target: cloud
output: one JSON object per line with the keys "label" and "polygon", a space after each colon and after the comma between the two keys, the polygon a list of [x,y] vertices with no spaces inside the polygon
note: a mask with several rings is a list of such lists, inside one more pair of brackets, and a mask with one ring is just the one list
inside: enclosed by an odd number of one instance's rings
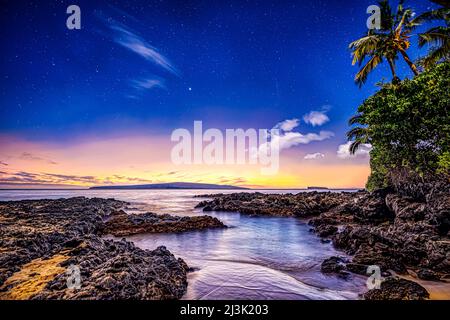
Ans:
{"label": "cloud", "polygon": [[136,80],[132,81],[132,85],[135,89],[142,90],[149,90],[155,88],[167,89],[166,88],[165,83],[163,79],[155,78],[146,78],[148,79]]}
{"label": "cloud", "polygon": [[306,154],[304,157],[305,160],[311,160],[324,158],[326,156],[322,153],[314,153],[310,154]]}
{"label": "cloud", "polygon": [[[289,119],[278,123],[272,128],[279,130],[279,135],[269,135],[271,140],[267,142],[260,145],[258,150],[260,153],[267,154],[270,149],[272,143],[279,146],[279,151],[293,147],[302,144],[308,144],[314,141],[322,141],[330,138],[334,136],[334,133],[329,131],[321,131],[317,134],[318,133],[305,133],[305,134],[291,130],[298,126],[298,119]],[[255,154],[253,152],[253,157]]]}
{"label": "cloud", "polygon": [[98,180],[96,177],[92,176],[85,176],[69,175],[59,174],[43,173],[42,176],[47,178],[60,180],[60,181],[64,182],[66,181],[77,182],[92,183]]}
{"label": "cloud", "polygon": [[295,119],[288,119],[278,123],[279,124],[275,125],[274,129],[279,129],[285,131],[291,131],[299,125],[299,119],[293,118]]}
{"label": "cloud", "polygon": [[153,181],[135,177],[130,177],[119,175],[115,175],[104,177],[99,177],[88,175],[72,175],[49,173],[36,173],[21,171],[16,172],[0,172],[0,183],[12,184],[14,183],[19,184],[46,184],[77,185],[81,184],[88,185],[113,184],[124,183],[150,183]]}
{"label": "cloud", "polygon": [[362,144],[353,155],[351,154],[349,149],[352,142],[350,140],[348,143],[342,144],[338,146],[337,155],[338,158],[343,159],[347,159],[359,157],[367,157],[371,151],[372,147],[370,144]]}
{"label": "cloud", "polygon": [[278,136],[273,136],[271,140],[278,139],[280,148],[280,150],[287,149],[300,144],[307,144],[313,141],[322,141],[331,138],[335,134],[328,131],[320,131],[319,134],[313,133],[303,134],[299,132],[287,132],[283,133]]}
{"label": "cloud", "polygon": [[308,113],[303,116],[303,121],[304,119],[305,123],[310,124],[313,126],[320,126],[329,121],[330,120],[328,116],[326,114],[326,110],[321,110],[323,111],[312,111]]}
{"label": "cloud", "polygon": [[117,181],[118,180],[123,183],[129,183],[127,182],[134,183],[152,183],[153,181],[151,180],[133,177],[129,177],[121,175],[117,175],[117,174],[110,177],[106,177],[105,180],[109,181],[110,184],[112,184],[111,180]]}
{"label": "cloud", "polygon": [[[116,43],[128,49],[142,57],[147,60],[175,75],[179,76],[179,72],[166,57],[159,53],[157,49],[149,44],[149,43],[130,29],[124,25],[117,22],[112,22],[108,27],[115,32],[113,39]],[[104,21],[107,22],[108,20]]]}
{"label": "cloud", "polygon": [[23,152],[19,157],[19,159],[23,160],[32,161],[43,161],[54,165],[58,164],[58,163],[49,159],[47,159],[40,157],[28,152]]}
{"label": "cloud", "polygon": [[223,184],[228,184],[235,185],[242,184],[247,182],[247,180],[243,178],[231,177],[227,177],[221,176],[223,177],[219,177],[216,183]]}
{"label": "cloud", "polygon": [[0,165],[7,166],[8,166],[8,164],[2,161],[0,161]]}
{"label": "cloud", "polygon": [[16,176],[26,178],[34,178],[38,175],[35,174],[22,171],[15,173]]}
{"label": "cloud", "polygon": [[[180,77],[180,72],[170,60],[159,51],[159,49],[152,45],[137,32],[123,22],[126,18],[127,23],[141,27],[146,25],[142,22],[124,11],[110,5],[106,12],[98,11],[95,14],[98,19],[102,23],[102,27],[97,30],[104,38],[108,38],[114,43],[128,50],[143,59],[157,67],[157,70],[154,70],[155,73],[165,72]],[[158,88],[167,90],[164,79],[154,77],[145,79],[139,79],[138,76],[132,76],[131,86],[141,92],[141,91]],[[141,94],[132,93],[125,92],[125,97],[138,100],[142,98]],[[140,69],[146,69],[144,67]]]}

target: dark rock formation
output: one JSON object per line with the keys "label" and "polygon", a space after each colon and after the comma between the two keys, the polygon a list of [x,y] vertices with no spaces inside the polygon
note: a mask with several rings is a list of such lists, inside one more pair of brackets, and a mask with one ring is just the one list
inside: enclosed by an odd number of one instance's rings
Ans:
{"label": "dark rock formation", "polygon": [[440,279],[440,278],[439,274],[435,272],[428,269],[422,269],[417,272],[417,277],[424,280],[435,281],[439,281]]}
{"label": "dark rock formation", "polygon": [[238,212],[243,214],[252,215],[292,216],[297,217],[307,217],[317,215],[339,205],[344,201],[346,202],[355,196],[350,193],[314,192],[306,192],[295,194],[277,194],[249,193],[244,192],[240,193],[207,195],[202,195],[197,197],[210,197],[214,199],[200,202],[196,207],[203,207],[203,211],[225,211]]}
{"label": "dark rock formation", "polygon": [[76,198],[52,200],[32,200],[4,202],[0,202],[0,286],[13,273],[20,270],[20,267],[34,259],[52,255],[75,243],[80,243],[83,236],[90,234],[99,234],[104,226],[102,217],[125,206],[125,202],[107,199],[76,197]]}
{"label": "dark rock formation", "polygon": [[429,298],[429,294],[425,288],[418,284],[412,281],[407,280],[398,278],[388,278],[381,283],[380,289],[374,289],[370,290],[363,295],[366,300],[423,300]]}
{"label": "dark rock formation", "polygon": [[336,247],[353,256],[352,262],[359,267],[353,268],[358,273],[363,270],[362,266],[377,265],[384,271],[393,270],[399,273],[406,273],[407,269],[415,270],[420,278],[437,279],[448,277],[450,273],[450,243],[447,230],[448,214],[450,206],[450,191],[446,189],[442,189],[427,197],[427,202],[421,202],[413,198],[393,193],[379,191],[371,194],[356,195],[349,203],[344,203],[325,212],[310,220],[310,224],[314,227],[318,235],[324,237],[329,237],[326,226],[333,227],[342,226],[342,231],[331,235],[333,243]]}
{"label": "dark rock formation", "polygon": [[104,233],[111,234],[118,237],[141,233],[182,232],[192,230],[200,230],[210,228],[224,228],[226,227],[221,221],[214,217],[208,216],[202,216],[182,217],[167,215],[158,215],[153,213],[133,214],[126,214],[123,210],[119,210],[112,213],[105,224]]}
{"label": "dark rock formation", "polygon": [[322,224],[324,225],[320,225],[315,228],[315,232],[321,237],[328,237],[333,235],[337,233],[338,232],[338,228],[336,226],[332,225],[328,225]]}
{"label": "dark rock formation", "polygon": [[130,242],[124,240],[120,241],[104,240],[97,237],[88,237],[78,246],[70,251],[68,259],[61,264],[62,268],[72,265],[78,265],[81,271],[81,289],[68,289],[67,284],[67,275],[63,273],[58,275],[46,285],[44,289],[30,298],[35,299],[98,299],[102,300],[119,299],[171,299],[180,298],[184,293],[187,287],[187,282],[186,278],[187,266],[181,259],[176,259],[164,246],[152,251],[139,249]]}
{"label": "dark rock formation", "polygon": [[[189,268],[183,260],[177,259],[164,247],[160,247],[155,250],[141,250],[128,241],[105,240],[100,237],[107,231],[116,230],[112,233],[120,234],[119,229],[122,225],[127,228],[126,234],[135,233],[142,227],[139,221],[144,221],[143,225],[147,231],[154,219],[158,231],[179,231],[196,228],[202,228],[222,224],[217,219],[201,217],[195,218],[182,218],[165,215],[161,218],[155,214],[131,215],[130,221],[122,210],[128,203],[111,199],[76,197],[76,198],[52,200],[35,200],[0,202],[0,299],[172,299],[181,298],[187,287],[186,273]],[[71,265],[78,266],[81,274],[81,289],[68,289],[66,269]],[[115,217],[120,225],[114,226]]]}
{"label": "dark rock formation", "polygon": [[[235,211],[244,214],[286,216],[309,218],[309,223],[320,238],[331,238],[335,247],[353,256],[350,262],[337,257],[332,257],[324,261],[321,268],[323,273],[333,273],[339,276],[346,276],[348,272],[366,275],[367,268],[372,265],[379,266],[384,276],[389,275],[391,270],[404,275],[409,269],[421,279],[432,280],[450,279],[450,184],[440,182],[433,185],[420,186],[420,196],[414,198],[415,188],[411,185],[409,192],[399,192],[392,189],[381,189],[371,193],[361,191],[353,193],[305,192],[294,195],[290,194],[279,195],[275,194],[244,193],[208,195],[214,199],[200,202],[198,206],[207,211]],[[427,296],[411,283],[398,280],[389,280],[384,286],[384,291],[368,294],[368,298],[387,297],[385,298],[402,297],[409,299],[422,298]],[[392,292],[394,282],[401,286],[397,292]],[[425,195],[423,190],[427,190]]]}
{"label": "dark rock formation", "polygon": [[322,262],[321,267],[321,272],[327,274],[336,274],[340,277],[344,278],[348,278],[350,273],[346,271],[346,264],[348,261],[347,259],[340,257],[333,256],[331,257],[326,259]]}

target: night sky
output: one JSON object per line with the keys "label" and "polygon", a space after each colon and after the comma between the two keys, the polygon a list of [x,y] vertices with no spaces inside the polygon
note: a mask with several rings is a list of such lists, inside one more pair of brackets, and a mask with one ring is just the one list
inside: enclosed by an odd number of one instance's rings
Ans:
{"label": "night sky", "polygon": [[[127,1],[6,1],[2,1],[0,38],[2,42],[2,58],[0,62],[0,156],[2,177],[0,183],[35,183],[76,184],[75,177],[87,177],[84,184],[127,183],[138,177],[144,181],[170,181],[172,169],[167,159],[152,160],[147,166],[141,160],[123,159],[116,154],[126,152],[123,146],[138,145],[137,137],[153,139],[151,145],[139,145],[154,152],[165,142],[170,147],[170,132],[179,127],[191,128],[194,120],[202,120],[205,127],[228,128],[269,128],[286,119],[300,119],[310,111],[325,113],[330,120],[318,128],[301,121],[297,130],[305,133],[325,130],[335,133],[332,138],[287,150],[285,168],[291,168],[296,159],[302,162],[306,153],[320,152],[327,156],[323,161],[334,168],[343,162],[335,157],[338,146],[346,142],[347,120],[363,100],[376,91],[375,82],[391,79],[386,62],[370,75],[367,84],[360,89],[352,80],[358,68],[352,66],[348,44],[366,32],[366,8],[375,2],[368,0],[341,1],[335,0],[269,1]],[[91,165],[94,160],[83,145],[96,142],[106,149],[105,140],[112,152],[108,157],[118,161],[105,163],[105,169]],[[81,30],[67,30],[66,25],[66,7],[75,3],[81,7]],[[264,186],[303,186],[320,180],[308,179],[279,183],[247,177],[247,185]],[[219,177],[241,178],[235,171],[214,176],[218,169],[210,168],[198,182],[224,182]],[[431,2],[420,0],[406,2],[420,13],[431,6]],[[412,76],[404,61],[398,60],[398,74],[403,78]],[[360,177],[334,186],[362,185],[366,177]],[[41,176],[45,174],[71,174],[67,181]],[[353,165],[363,165],[367,170],[367,159],[349,159]],[[409,53],[414,60],[425,52],[412,48]],[[177,180],[194,180],[180,169]],[[20,176],[20,171],[33,176],[27,180]],[[123,176],[125,180],[113,179],[114,175]],[[286,169],[289,176],[297,169]],[[116,144],[112,143],[113,139],[122,139]]]}

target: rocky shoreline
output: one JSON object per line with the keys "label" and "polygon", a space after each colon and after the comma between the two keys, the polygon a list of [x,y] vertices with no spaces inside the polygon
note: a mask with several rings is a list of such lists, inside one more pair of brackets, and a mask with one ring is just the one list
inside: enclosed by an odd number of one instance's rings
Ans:
{"label": "rocky shoreline", "polygon": [[[142,250],[129,241],[105,239],[105,234],[119,237],[142,233],[179,232],[227,227],[220,221],[210,216],[181,217],[151,213],[127,214],[130,203],[111,199],[77,197],[68,199],[8,201],[0,203],[0,299],[180,299],[186,291],[188,266],[182,259],[177,258],[163,246],[153,250]],[[305,192],[293,194],[242,193],[202,195],[196,197],[211,198],[196,205],[204,211],[226,211],[257,216],[297,217],[309,223],[312,232],[352,257],[330,257],[321,264],[323,274],[349,279],[355,274],[366,275],[369,266],[379,266],[383,280],[380,289],[372,289],[364,294],[364,299],[428,299],[429,291],[416,282],[420,279],[447,284],[450,279],[450,192],[448,183],[434,186],[421,200],[386,189],[370,193],[364,191],[336,193],[330,192]],[[68,288],[69,278],[73,281],[73,274],[67,273],[74,266],[79,268],[80,289]]]}
{"label": "rocky shoreline", "polygon": [[[101,236],[108,234],[121,236],[144,232],[179,232],[198,229],[225,227],[220,221],[211,217],[177,217],[166,215],[161,216],[151,213],[127,215],[123,210],[127,208],[128,203],[111,199],[76,197],[75,198],[52,200],[31,200],[0,202],[0,299],[179,299],[186,292],[188,267],[182,259],[176,258],[163,246],[151,251],[138,248],[132,243],[123,239],[121,241],[107,240]],[[82,286],[78,289],[68,288],[68,279],[75,280],[76,274],[67,274],[70,266],[78,268],[79,276]]]}
{"label": "rocky shoreline", "polygon": [[325,241],[331,241],[335,247],[352,256],[350,261],[343,257],[331,257],[322,263],[322,272],[345,278],[350,277],[352,273],[366,275],[369,266],[379,266],[383,280],[380,289],[373,289],[364,294],[364,299],[425,299],[429,297],[427,290],[415,282],[397,276],[410,275],[417,279],[450,282],[450,188],[448,183],[436,184],[424,198],[419,200],[388,189],[378,190],[371,193],[363,191],[349,193],[317,192],[304,192],[297,194],[276,194],[246,193],[199,195],[213,199],[200,202],[197,206],[205,211],[232,211],[250,215],[258,215],[289,216],[304,219],[312,226],[311,230]]}

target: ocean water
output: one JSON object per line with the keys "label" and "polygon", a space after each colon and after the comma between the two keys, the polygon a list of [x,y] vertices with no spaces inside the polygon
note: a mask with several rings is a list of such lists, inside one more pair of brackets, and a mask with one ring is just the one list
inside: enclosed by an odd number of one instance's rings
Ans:
{"label": "ocean water", "polygon": [[[183,299],[358,299],[358,295],[367,290],[365,286],[366,277],[355,275],[346,280],[330,275],[325,275],[320,272],[320,265],[323,260],[333,255],[345,255],[337,251],[328,243],[323,243],[311,232],[306,222],[295,218],[271,217],[249,217],[238,213],[218,212],[208,212],[207,214],[217,217],[227,225],[227,229],[188,232],[175,234],[143,234],[126,237],[138,246],[145,249],[153,249],[162,245],[168,248],[174,255],[183,259],[195,270],[188,275],[188,290]],[[0,190],[0,200],[46,199],[64,198],[78,196],[112,198],[133,202],[130,211],[148,211],[181,215],[201,215],[205,213],[193,207],[204,198],[193,198],[193,196],[208,193],[230,193],[236,191],[224,190]],[[299,190],[264,190],[265,193],[295,193]]]}

